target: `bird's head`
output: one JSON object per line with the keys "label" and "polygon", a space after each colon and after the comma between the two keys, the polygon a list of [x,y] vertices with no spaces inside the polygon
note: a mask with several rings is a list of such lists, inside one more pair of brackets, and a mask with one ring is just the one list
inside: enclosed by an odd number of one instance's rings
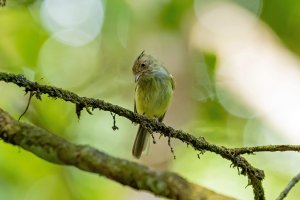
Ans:
{"label": "bird's head", "polygon": [[154,62],[155,64],[155,59],[150,55],[145,54],[144,51],[138,56],[138,57],[134,63],[133,67],[132,68],[133,73],[135,77],[135,81],[137,81],[141,75],[145,73],[145,72],[149,72],[153,66]]}

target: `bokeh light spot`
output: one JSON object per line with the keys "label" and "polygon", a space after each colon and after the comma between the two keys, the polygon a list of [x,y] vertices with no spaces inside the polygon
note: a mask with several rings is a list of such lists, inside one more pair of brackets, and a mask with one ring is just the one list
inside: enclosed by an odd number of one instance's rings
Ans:
{"label": "bokeh light spot", "polygon": [[91,41],[97,37],[102,27],[104,16],[104,11],[103,2],[99,0],[87,0],[83,1],[75,0],[45,0],[42,4],[41,8],[41,12],[43,23],[50,32],[55,33],[57,38],[63,42],[72,45],[83,45]]}

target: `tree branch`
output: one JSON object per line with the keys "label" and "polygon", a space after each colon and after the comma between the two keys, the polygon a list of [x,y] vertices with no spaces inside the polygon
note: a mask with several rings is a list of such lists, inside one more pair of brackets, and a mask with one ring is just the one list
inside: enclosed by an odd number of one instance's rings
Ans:
{"label": "tree branch", "polygon": [[277,200],[281,200],[285,198],[289,192],[296,184],[299,180],[300,178],[300,173],[296,175],[290,182],[286,187],[280,194],[278,198],[275,199]]}
{"label": "tree branch", "polygon": [[50,86],[38,84],[38,83],[27,80],[23,75],[18,75],[0,72],[0,81],[10,82],[25,88],[25,92],[35,92],[36,97],[40,98],[40,94],[48,94],[49,97],[58,98],[74,103],[76,106],[76,114],[79,115],[82,108],[87,108],[98,109],[115,113],[143,126],[149,130],[160,133],[166,137],[171,137],[176,138],[187,144],[192,146],[196,150],[201,152],[208,151],[213,152],[232,162],[232,167],[237,167],[240,174],[247,175],[250,185],[252,185],[255,199],[265,199],[264,192],[261,182],[265,176],[263,171],[253,167],[247,160],[240,156],[235,154],[235,152],[228,148],[211,144],[202,137],[198,139],[191,135],[183,131],[175,129],[155,120],[148,118],[116,105],[111,104],[98,99],[84,97],[80,97],[76,94],[62,89]]}
{"label": "tree branch", "polygon": [[116,105],[111,104],[98,99],[89,98],[85,97],[81,97],[74,93],[58,88],[50,86],[38,84],[38,83],[27,80],[23,75],[18,75],[0,72],[0,81],[10,82],[24,88],[26,93],[29,92],[33,93],[36,97],[40,99],[42,94],[46,94],[50,97],[55,98],[59,98],[75,104],[77,117],[84,107],[89,112],[89,108],[95,109],[97,108],[101,110],[108,111],[124,117],[136,123],[140,124],[153,132],[158,132],[167,137],[172,137],[178,139],[191,146],[196,150],[202,152],[209,151],[215,153],[232,162],[232,166],[237,168],[242,175],[247,175],[250,185],[252,185],[255,199],[264,199],[264,192],[261,181],[264,179],[264,172],[252,166],[239,154],[252,153],[262,151],[299,151],[299,146],[283,145],[276,145],[255,147],[235,148],[228,148],[209,143],[204,137],[197,138],[181,130],[176,130],[172,127],[166,126],[164,124],[148,118]]}
{"label": "tree branch", "polygon": [[78,145],[70,143],[64,139],[42,129],[34,126],[16,121],[0,108],[0,138],[6,142],[15,145],[17,145],[31,152],[41,158],[50,162],[63,165],[71,165],[85,171],[95,173],[136,189],[149,191],[156,195],[176,199],[192,199],[229,200],[233,198],[218,194],[210,190],[198,185],[189,182],[175,173],[169,172],[158,172],[139,164],[110,156],[87,145]]}
{"label": "tree branch", "polygon": [[291,151],[300,152],[300,145],[269,145],[265,146],[258,146],[250,147],[234,148],[230,149],[235,152],[236,155],[247,154],[253,154],[256,152],[271,152],[282,151],[280,152]]}

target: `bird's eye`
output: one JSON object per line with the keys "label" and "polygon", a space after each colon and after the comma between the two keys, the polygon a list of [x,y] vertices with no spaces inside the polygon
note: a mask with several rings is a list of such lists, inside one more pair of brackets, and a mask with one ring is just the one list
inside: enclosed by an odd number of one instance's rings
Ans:
{"label": "bird's eye", "polygon": [[142,63],[141,66],[143,68],[145,68],[146,64],[144,63]]}

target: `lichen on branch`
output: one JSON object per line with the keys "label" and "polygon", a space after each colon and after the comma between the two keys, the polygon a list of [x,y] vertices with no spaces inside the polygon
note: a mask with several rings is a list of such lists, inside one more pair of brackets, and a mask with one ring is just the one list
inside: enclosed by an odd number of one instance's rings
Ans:
{"label": "lichen on branch", "polygon": [[[111,112],[128,119],[143,126],[153,132],[158,132],[166,137],[172,137],[178,139],[187,144],[191,145],[194,149],[202,152],[207,151],[213,152],[230,161],[231,161],[233,167],[237,168],[239,173],[248,177],[249,184],[252,185],[255,199],[265,199],[264,194],[264,190],[261,182],[264,178],[264,172],[254,167],[241,156],[234,153],[231,149],[213,144],[206,141],[203,137],[197,138],[183,131],[175,129],[162,123],[138,114],[119,106],[108,103],[102,100],[91,98],[81,97],[74,93],[60,88],[44,85],[27,80],[23,75],[18,75],[0,72],[0,81],[3,81],[13,83],[21,87],[25,88],[25,92],[34,92],[36,96],[40,97],[42,94],[46,94],[50,97],[57,99],[58,98],[75,104],[77,108],[87,108],[98,109]],[[82,109],[76,109],[77,117]]]}
{"label": "lichen on branch", "polygon": [[75,104],[77,117],[79,116],[84,107],[90,114],[89,107],[91,110],[98,109],[110,112],[126,118],[143,126],[153,132],[158,132],[162,135],[169,138],[170,137],[175,138],[191,146],[196,150],[202,153],[209,151],[217,154],[231,162],[233,167],[236,167],[241,174],[247,176],[249,181],[249,184],[252,185],[255,199],[265,199],[262,185],[262,181],[264,178],[264,173],[263,171],[252,166],[241,154],[258,152],[263,151],[300,151],[300,146],[294,145],[295,146],[283,145],[264,146],[259,147],[229,148],[213,144],[206,141],[204,137],[197,138],[183,131],[175,129],[162,123],[138,114],[116,105],[97,99],[77,96],[78,95],[69,91],[55,87],[41,84],[27,80],[23,75],[18,75],[0,72],[0,81],[3,81],[13,83],[21,87],[25,88],[25,92],[34,93],[36,97],[40,98],[43,93],[55,99],[59,98],[68,102]]}

